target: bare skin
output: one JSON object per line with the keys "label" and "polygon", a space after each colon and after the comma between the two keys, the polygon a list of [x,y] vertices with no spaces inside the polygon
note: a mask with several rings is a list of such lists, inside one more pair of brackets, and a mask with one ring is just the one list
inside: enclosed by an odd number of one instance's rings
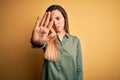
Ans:
{"label": "bare skin", "polygon": [[64,29],[64,22],[65,24],[64,18],[60,12],[59,10],[54,10],[51,12],[46,12],[42,18],[41,20],[39,17],[38,15],[38,17],[35,24],[32,35],[32,41],[34,44],[41,45],[48,41],[49,40],[57,34],[60,40],[62,41],[63,37],[65,34],[66,33]]}
{"label": "bare skin", "polygon": [[[52,19],[50,22],[50,17],[51,13],[49,11],[48,13],[46,12],[41,20],[40,19],[39,15],[38,17],[35,24],[33,31],[32,38],[32,40],[35,44],[40,45],[44,44],[45,42],[49,40],[49,38],[55,35],[55,33],[51,28],[53,24],[54,20]],[[49,35],[48,36],[50,30],[53,32]]]}
{"label": "bare skin", "polygon": [[53,10],[51,13],[51,17],[54,19],[53,28],[57,34],[60,40],[61,41],[62,41],[64,36],[66,33],[65,29],[64,31],[65,20],[63,16],[59,10]]}

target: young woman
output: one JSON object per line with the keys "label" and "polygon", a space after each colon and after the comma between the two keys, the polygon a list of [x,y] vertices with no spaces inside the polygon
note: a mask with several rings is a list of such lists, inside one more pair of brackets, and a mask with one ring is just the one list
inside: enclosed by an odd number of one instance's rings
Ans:
{"label": "young woman", "polygon": [[39,48],[43,48],[43,49],[45,53],[45,57],[43,66],[42,79],[43,80],[83,80],[82,63],[82,59],[80,43],[78,38],[77,37],[70,34],[68,28],[69,28],[68,23],[68,17],[66,11],[59,5],[51,5],[46,11],[44,15],[41,20],[39,17],[38,17],[36,21],[35,26],[33,30],[31,41],[33,47],[35,48],[35,47]]}

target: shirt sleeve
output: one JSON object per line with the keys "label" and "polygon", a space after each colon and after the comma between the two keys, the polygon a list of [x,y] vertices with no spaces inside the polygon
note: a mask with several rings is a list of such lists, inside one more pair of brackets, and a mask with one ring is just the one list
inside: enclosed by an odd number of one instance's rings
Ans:
{"label": "shirt sleeve", "polygon": [[46,43],[45,43],[42,45],[37,45],[32,42],[32,40],[30,40],[31,46],[33,48],[45,48],[46,47]]}
{"label": "shirt sleeve", "polygon": [[83,76],[82,65],[82,53],[81,48],[80,41],[77,37],[77,55],[76,60],[77,68],[77,72],[78,80],[83,80]]}

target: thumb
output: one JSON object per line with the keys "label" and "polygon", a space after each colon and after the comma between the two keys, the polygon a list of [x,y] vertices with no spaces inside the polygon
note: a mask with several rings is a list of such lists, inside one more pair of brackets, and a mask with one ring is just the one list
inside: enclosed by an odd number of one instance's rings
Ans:
{"label": "thumb", "polygon": [[57,35],[53,28],[51,28],[50,31],[49,37],[53,37]]}
{"label": "thumb", "polygon": [[48,36],[48,40],[50,40],[56,37],[57,34],[56,33],[52,27],[50,30],[50,34]]}

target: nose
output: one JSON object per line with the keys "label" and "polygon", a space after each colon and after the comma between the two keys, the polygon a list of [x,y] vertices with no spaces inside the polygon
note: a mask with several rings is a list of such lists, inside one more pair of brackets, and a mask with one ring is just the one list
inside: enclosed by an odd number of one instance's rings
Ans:
{"label": "nose", "polygon": [[57,20],[54,20],[54,26],[57,26],[58,22]]}

